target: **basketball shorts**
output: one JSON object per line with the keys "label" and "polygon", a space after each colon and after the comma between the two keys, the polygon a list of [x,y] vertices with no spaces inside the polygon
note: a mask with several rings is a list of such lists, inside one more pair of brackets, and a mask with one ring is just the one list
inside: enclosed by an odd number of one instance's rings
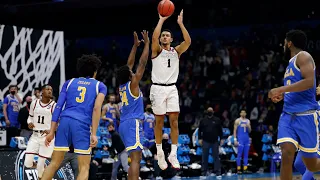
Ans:
{"label": "basketball shorts", "polygon": [[300,150],[300,151],[304,157],[317,157],[318,145],[318,116],[317,112],[311,113],[301,114],[303,113],[294,115],[283,112],[280,117],[278,128],[278,134],[277,145],[282,143],[289,142],[295,145],[296,148]]}
{"label": "basketball shorts", "polygon": [[90,128],[90,124],[87,124],[78,120],[68,117],[62,117],[61,116],[59,125],[56,134],[55,146],[54,150],[57,151],[63,151],[67,152],[69,151],[69,147],[72,143],[74,147],[74,152],[78,154],[89,155],[91,154],[90,139],[91,133]]}
{"label": "basketball shorts", "polygon": [[138,151],[143,149],[143,147],[141,143],[141,139],[140,134],[141,136],[141,130],[139,127],[140,125],[139,120],[135,119],[127,119],[129,120],[121,121],[119,131],[121,138],[126,148],[127,152],[135,151],[139,150]]}
{"label": "basketball shorts", "polygon": [[180,112],[179,102],[179,98],[178,91],[175,85],[169,86],[152,85],[150,91],[150,100],[152,105],[152,109],[155,115],[163,115],[167,113],[168,112]]}
{"label": "basketball shorts", "polygon": [[53,140],[48,147],[45,144],[45,140],[46,136],[41,134],[40,132],[33,132],[33,133],[28,142],[28,144],[26,150],[26,154],[32,154],[37,155],[40,157],[47,158],[51,158],[51,156],[53,152],[54,148],[55,139],[53,139]]}

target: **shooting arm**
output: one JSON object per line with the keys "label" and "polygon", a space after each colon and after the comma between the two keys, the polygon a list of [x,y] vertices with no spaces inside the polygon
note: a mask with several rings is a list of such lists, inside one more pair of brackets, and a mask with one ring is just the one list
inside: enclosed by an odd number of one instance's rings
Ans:
{"label": "shooting arm", "polygon": [[299,92],[304,91],[313,87],[314,85],[314,72],[315,74],[314,67],[314,61],[310,54],[306,52],[302,52],[297,56],[296,63],[297,65],[300,69],[301,74],[303,78],[303,79],[297,82],[290,85],[284,86],[281,87],[281,93],[290,92]]}
{"label": "shooting arm", "polygon": [[152,43],[151,50],[152,48],[152,53],[151,57],[153,58],[157,56],[161,49],[159,42],[159,38],[161,33],[161,31],[164,21],[163,19],[159,19],[158,23],[155,29],[154,30],[152,37]]}
{"label": "shooting arm", "polygon": [[178,52],[179,56],[187,50],[191,44],[191,38],[188,32],[183,23],[182,23],[178,25],[180,26],[183,36],[184,40],[184,41],[179,45],[175,47],[176,51]]}

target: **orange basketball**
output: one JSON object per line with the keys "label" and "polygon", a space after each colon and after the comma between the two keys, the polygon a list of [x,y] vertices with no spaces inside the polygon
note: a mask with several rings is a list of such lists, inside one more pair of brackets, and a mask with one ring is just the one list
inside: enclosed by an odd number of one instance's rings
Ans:
{"label": "orange basketball", "polygon": [[159,2],[158,7],[158,12],[161,16],[166,17],[172,15],[174,11],[175,7],[173,3],[169,0],[163,0]]}

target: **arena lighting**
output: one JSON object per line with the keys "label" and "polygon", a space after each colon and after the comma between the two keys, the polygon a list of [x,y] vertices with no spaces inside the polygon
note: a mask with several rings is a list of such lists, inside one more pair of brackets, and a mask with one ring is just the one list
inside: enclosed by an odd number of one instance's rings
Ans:
{"label": "arena lighting", "polygon": [[52,0],[52,2],[64,2],[64,0]]}

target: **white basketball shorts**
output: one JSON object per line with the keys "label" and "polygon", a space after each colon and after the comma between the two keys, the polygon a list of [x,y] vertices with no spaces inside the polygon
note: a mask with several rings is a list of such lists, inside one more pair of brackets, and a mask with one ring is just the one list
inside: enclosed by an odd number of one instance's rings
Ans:
{"label": "white basketball shorts", "polygon": [[175,85],[169,86],[152,85],[150,91],[150,100],[152,105],[152,109],[155,115],[164,115],[168,112],[180,112],[179,102],[179,98],[178,91]]}
{"label": "white basketball shorts", "polygon": [[54,146],[54,140],[56,139],[53,139],[48,147],[45,144],[45,135],[40,136],[42,134],[35,132],[34,131],[28,142],[28,144],[26,150],[26,154],[34,154],[44,158],[51,158],[52,152],[53,154]]}

